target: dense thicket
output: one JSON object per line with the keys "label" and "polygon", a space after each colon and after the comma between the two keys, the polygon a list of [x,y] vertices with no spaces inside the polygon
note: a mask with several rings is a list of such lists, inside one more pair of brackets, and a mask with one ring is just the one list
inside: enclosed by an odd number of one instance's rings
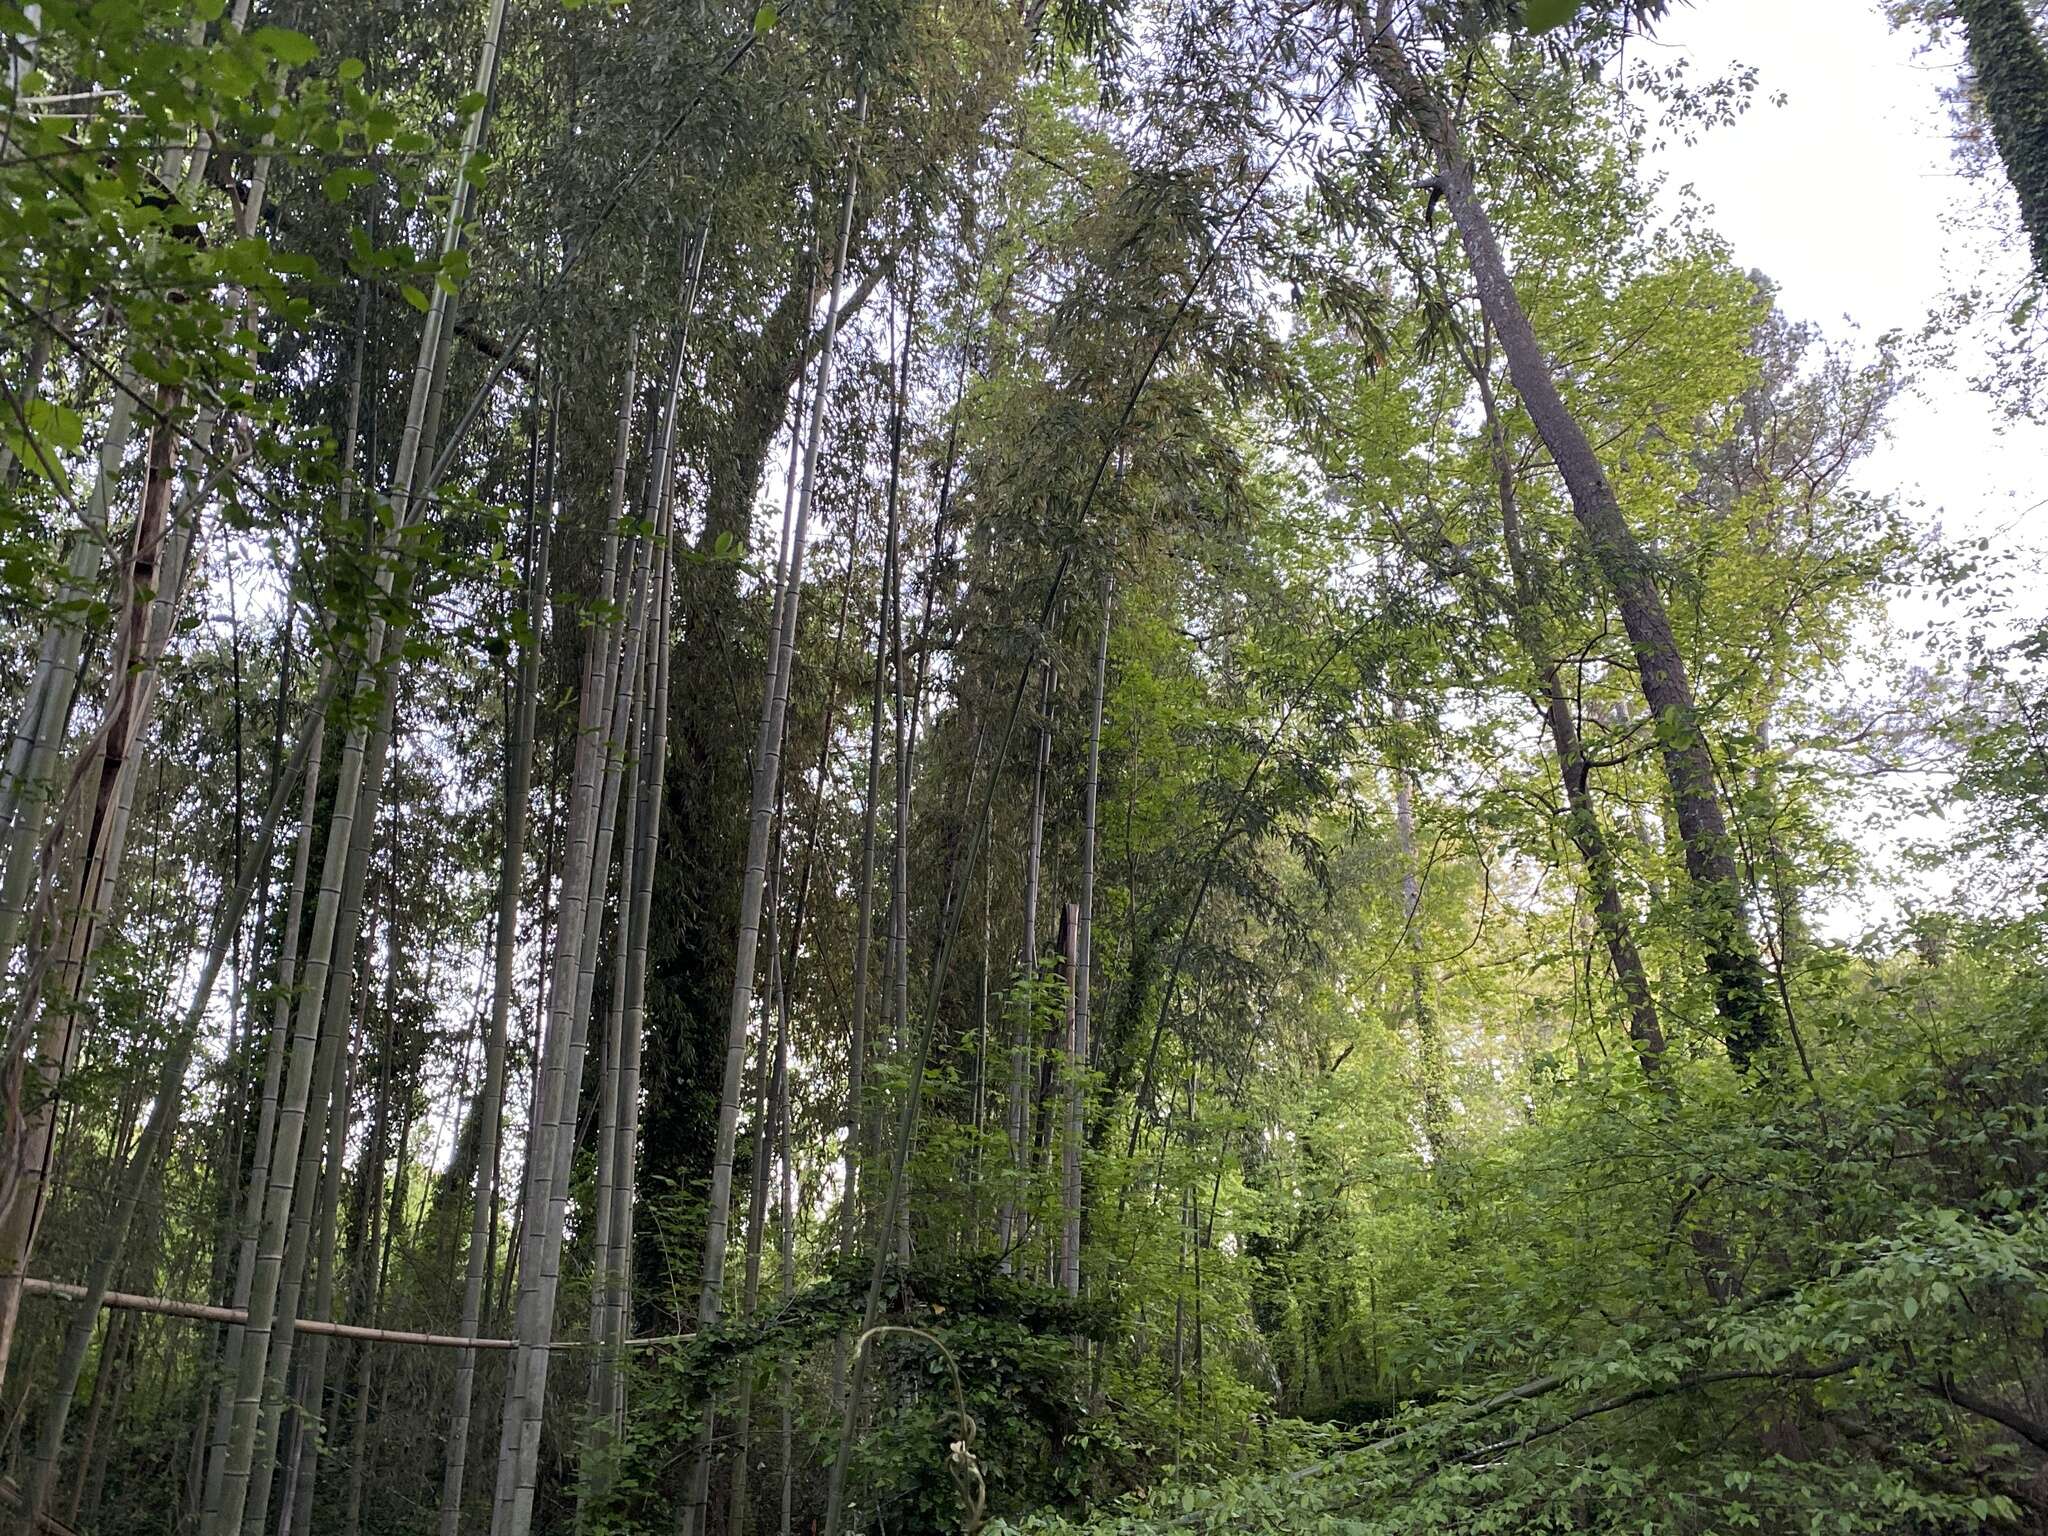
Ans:
{"label": "dense thicket", "polygon": [[[688,5],[472,0],[262,10],[249,0],[0,0],[0,637],[8,731],[0,793],[0,1515],[23,1531],[269,1533],[1044,1530],[1966,1532],[2048,1522],[2048,776],[2038,587],[1990,548],[1948,545],[1868,476],[1905,368],[1796,322],[1649,162],[1650,140],[1739,112],[1748,86],[1629,66],[1655,0]],[[2030,8],[1962,3],[1969,68],[2039,256]]]}

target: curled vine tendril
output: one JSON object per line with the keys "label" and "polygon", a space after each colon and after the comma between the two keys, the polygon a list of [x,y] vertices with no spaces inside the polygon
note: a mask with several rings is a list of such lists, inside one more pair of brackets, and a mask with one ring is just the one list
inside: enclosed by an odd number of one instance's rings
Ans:
{"label": "curled vine tendril", "polygon": [[987,1520],[987,1491],[981,1467],[972,1447],[978,1427],[966,1408],[963,1386],[956,1358],[942,1339],[927,1330],[909,1325],[880,1324],[860,1334],[854,1349],[857,1358],[873,1338],[886,1333],[908,1334],[924,1340],[937,1350],[947,1365],[954,1390],[958,1436],[950,1442],[946,1467],[962,1500],[965,1536],[977,1536]]}

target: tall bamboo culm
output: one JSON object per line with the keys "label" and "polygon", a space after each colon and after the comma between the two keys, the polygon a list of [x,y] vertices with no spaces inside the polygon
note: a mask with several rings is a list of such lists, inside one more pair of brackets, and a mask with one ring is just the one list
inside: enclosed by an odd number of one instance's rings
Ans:
{"label": "tall bamboo culm", "polygon": [[[849,158],[838,229],[833,274],[806,445],[801,486],[797,494],[784,582],[786,601],[779,601],[756,744],[747,854],[742,876],[740,919],[735,951],[735,978],[728,1027],[705,1237],[698,1314],[700,1327],[716,1323],[722,1308],[733,1168],[747,1032],[753,1008],[754,982],[772,818],[779,784],[783,726],[794,647],[809,520],[838,330],[841,289],[851,234],[859,161],[857,149]],[[707,1406],[686,1492],[684,1536],[702,1536],[710,1467],[711,1414]],[[863,90],[856,115],[855,135],[865,122],[868,98]]]}

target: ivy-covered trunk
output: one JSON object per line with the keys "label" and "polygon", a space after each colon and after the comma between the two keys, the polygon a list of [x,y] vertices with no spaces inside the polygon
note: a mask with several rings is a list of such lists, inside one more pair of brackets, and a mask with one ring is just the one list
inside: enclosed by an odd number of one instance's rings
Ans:
{"label": "ivy-covered trunk", "polygon": [[1956,0],[1956,10],[1964,24],[1968,58],[2000,157],[2015,191],[2037,274],[2048,282],[2048,52],[2023,0]]}

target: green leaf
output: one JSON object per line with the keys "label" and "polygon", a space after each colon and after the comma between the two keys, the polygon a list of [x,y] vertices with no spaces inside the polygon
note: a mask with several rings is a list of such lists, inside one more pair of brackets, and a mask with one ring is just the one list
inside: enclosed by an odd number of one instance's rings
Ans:
{"label": "green leaf", "polygon": [[196,0],[194,11],[199,20],[210,23],[219,19],[225,10],[224,0]]}
{"label": "green leaf", "polygon": [[770,1],[759,6],[755,14],[753,25],[754,33],[758,36],[764,35],[773,29],[779,19],[779,11],[776,5]]}
{"label": "green leaf", "polygon": [[1555,28],[1569,21],[1579,9],[1579,0],[1524,0],[1523,15],[1524,24],[1530,33],[1541,33]]}
{"label": "green leaf", "polygon": [[77,413],[52,402],[30,399],[22,411],[32,435],[23,434],[20,422],[10,414],[0,417],[0,441],[5,443],[25,471],[39,478],[49,479],[69,495],[70,480],[59,458],[59,450],[76,452],[82,440],[82,420]]}
{"label": "green leaf", "polygon": [[361,78],[365,71],[365,63],[360,59],[351,57],[341,60],[337,69],[337,76],[343,82],[352,82]]}
{"label": "green leaf", "polygon": [[354,188],[373,179],[372,174],[361,167],[350,167],[337,170],[327,175],[322,182],[322,193],[330,203],[339,203],[345,200]]}
{"label": "green leaf", "polygon": [[79,413],[57,403],[38,399],[27,402],[24,413],[29,423],[39,436],[67,451],[76,452],[82,447],[83,421]]}
{"label": "green leaf", "polygon": [[429,309],[429,301],[425,293],[412,284],[402,285],[401,292],[406,301],[416,309],[424,313]]}
{"label": "green leaf", "polygon": [[311,62],[317,55],[318,49],[312,39],[304,34],[280,27],[267,26],[257,28],[249,35],[256,46],[288,66],[297,67]]}

